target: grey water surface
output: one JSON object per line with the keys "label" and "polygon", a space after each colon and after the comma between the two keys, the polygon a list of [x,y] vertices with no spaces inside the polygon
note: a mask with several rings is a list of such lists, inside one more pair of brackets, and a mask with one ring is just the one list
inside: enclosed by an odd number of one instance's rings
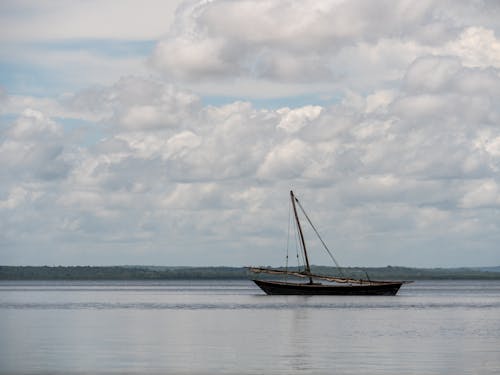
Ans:
{"label": "grey water surface", "polygon": [[0,374],[290,374],[500,374],[500,281],[420,281],[404,286],[396,297],[364,296],[265,296],[251,281],[224,281],[68,282],[5,282],[0,282]]}

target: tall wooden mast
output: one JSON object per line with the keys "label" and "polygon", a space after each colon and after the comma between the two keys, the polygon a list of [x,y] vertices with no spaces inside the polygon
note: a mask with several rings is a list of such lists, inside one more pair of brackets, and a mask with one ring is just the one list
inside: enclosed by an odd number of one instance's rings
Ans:
{"label": "tall wooden mast", "polygon": [[[306,264],[306,272],[311,275],[311,271],[307,252],[304,238],[302,230],[298,216],[296,208],[296,198],[294,195],[293,191],[290,191],[290,194],[293,208],[294,214],[298,229],[301,241],[304,254],[304,256]],[[313,284],[313,281],[311,277],[309,277],[310,283]]]}

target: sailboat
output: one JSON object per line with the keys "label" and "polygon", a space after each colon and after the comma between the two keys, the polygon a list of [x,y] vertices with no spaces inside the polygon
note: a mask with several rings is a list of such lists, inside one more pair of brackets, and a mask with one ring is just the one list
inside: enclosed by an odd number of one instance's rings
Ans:
{"label": "sailboat", "polygon": [[[357,279],[344,276],[341,269],[309,218],[299,201],[291,190],[290,195],[296,226],[300,240],[299,242],[303,255],[305,269],[301,270],[278,269],[258,267],[249,267],[250,272],[278,275],[306,279],[306,282],[277,281],[253,279],[253,282],[263,290],[267,295],[396,295],[402,285],[412,281],[388,281],[365,279]],[[336,264],[341,276],[331,276],[315,274],[312,273],[303,232],[299,217],[297,210],[297,204],[305,217]],[[326,284],[316,280],[326,281]]]}

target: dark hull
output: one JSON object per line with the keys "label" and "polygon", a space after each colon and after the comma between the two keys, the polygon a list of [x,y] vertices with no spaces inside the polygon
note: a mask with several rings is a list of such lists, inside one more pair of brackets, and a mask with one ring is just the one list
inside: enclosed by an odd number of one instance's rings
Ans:
{"label": "dark hull", "polygon": [[293,283],[273,281],[253,280],[266,294],[271,295],[387,295],[396,295],[403,282],[386,282],[379,284],[355,285],[350,285],[340,286],[328,284],[319,284]]}

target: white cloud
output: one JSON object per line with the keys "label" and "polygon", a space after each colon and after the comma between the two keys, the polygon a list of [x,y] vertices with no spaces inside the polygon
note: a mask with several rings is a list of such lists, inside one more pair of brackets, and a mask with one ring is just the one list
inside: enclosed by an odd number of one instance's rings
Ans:
{"label": "white cloud", "polygon": [[221,56],[222,43],[217,40],[206,40],[188,41],[182,38],[175,38],[171,43],[160,43],[157,47],[153,56],[153,60],[158,67],[171,75],[189,79],[206,76],[215,76],[222,77],[231,72],[231,65],[223,60]]}
{"label": "white cloud", "polygon": [[[363,1],[294,1],[288,0],[255,2],[249,1],[234,1],[190,2],[180,8],[172,31],[158,43],[151,59],[151,64],[168,77],[201,92],[215,94],[244,95],[252,97],[271,97],[282,88],[294,84],[295,91],[301,93],[319,92],[318,85],[325,87],[322,91],[337,92],[348,88],[357,91],[373,91],[381,88],[396,87],[411,62],[420,57],[434,55],[447,56],[468,67],[498,67],[498,42],[494,30],[500,26],[484,15],[487,11],[496,12],[494,3],[474,4],[460,1],[450,2],[421,1],[417,3],[409,1],[367,3]],[[476,26],[480,21],[486,26]]]}
{"label": "white cloud", "polygon": [[244,76],[248,75],[261,79],[271,78],[279,81],[332,80],[338,75],[338,69],[335,65],[335,55],[346,47],[352,47],[360,43],[377,43],[378,39],[396,36],[394,32],[405,34],[426,22],[425,18],[431,10],[430,2],[414,3],[403,1],[395,7],[392,2],[380,2],[373,4],[357,1],[305,1],[297,2],[285,0],[276,2],[228,1],[198,2],[178,13],[179,21],[170,36],[158,44],[153,59],[153,64],[170,76],[190,80],[195,80],[223,75]]}
{"label": "white cloud", "polygon": [[0,62],[2,69],[9,78],[6,82],[9,91],[22,95],[50,96],[54,97],[67,92],[72,92],[89,85],[110,85],[121,77],[132,73],[149,76],[146,60],[152,45],[157,39],[168,32],[174,19],[175,10],[182,0],[159,1],[155,0],[140,1],[136,0],[70,1],[14,1],[8,0],[0,2]]}
{"label": "white cloud", "polygon": [[8,195],[7,199],[3,200],[0,200],[0,209],[4,208],[11,209],[18,207],[18,206],[26,201],[29,194],[29,192],[25,189],[19,186],[17,187],[12,188]]}
{"label": "white cloud", "polygon": [[389,90],[381,90],[375,92],[372,94],[367,96],[366,101],[366,106],[365,111],[369,113],[377,111],[386,111],[387,107],[394,99],[396,92]]}
{"label": "white cloud", "polygon": [[277,146],[270,150],[258,172],[258,177],[265,178],[272,180],[276,178],[281,179],[293,179],[301,176],[305,169],[311,164],[312,158],[312,151],[307,144],[302,141],[297,139],[293,139]]}
{"label": "white cloud", "polygon": [[173,136],[167,141],[166,148],[169,151],[165,158],[181,158],[186,156],[189,152],[197,147],[201,144],[201,138],[192,132],[190,131],[184,131]]}
{"label": "white cloud", "polygon": [[[269,248],[281,244],[286,218],[286,195],[291,186],[302,196],[323,230],[343,248],[352,249],[353,253],[343,254],[344,263],[369,262],[381,264],[365,253],[374,237],[388,248],[379,255],[384,265],[388,260],[383,256],[398,250],[380,239],[381,233],[409,248],[436,236],[479,236],[484,232],[470,217],[475,214],[483,225],[489,219],[480,213],[498,207],[496,174],[500,161],[496,145],[500,133],[491,121],[497,118],[498,83],[470,78],[485,73],[482,69],[457,66],[456,60],[434,56],[420,59],[409,66],[402,90],[381,90],[365,96],[354,93],[331,107],[305,106],[296,108],[258,109],[245,101],[222,106],[201,106],[198,96],[161,82],[130,77],[108,86],[82,92],[58,104],[83,118],[97,118],[107,126],[105,138],[93,146],[75,145],[68,132],[41,112],[27,110],[5,130],[1,148],[6,162],[19,155],[10,165],[10,186],[3,192],[2,207],[21,215],[33,190],[48,203],[36,210],[60,213],[61,219],[47,222],[45,232],[64,241],[78,239],[82,244],[106,241],[147,242],[152,250],[162,248],[180,262],[190,256],[176,253],[178,246],[194,251],[202,262],[226,263],[227,259],[244,264],[261,261],[280,263],[280,254],[269,254]],[[43,169],[38,159],[54,168],[63,159],[66,171],[58,176],[58,186],[34,173]],[[36,160],[25,157],[30,147],[44,149],[49,144],[64,145],[50,160],[48,151]],[[429,67],[440,74],[434,80],[418,85],[429,73]],[[213,252],[210,257],[194,250],[201,246]],[[438,233],[436,226],[449,228],[448,234]],[[147,112],[130,115],[137,108],[148,108]],[[470,210],[470,215],[455,215],[460,210]],[[442,254],[453,254],[451,247]],[[39,185],[25,185],[30,181]]]}
{"label": "white cloud", "polygon": [[35,138],[42,139],[46,137],[60,136],[62,132],[59,126],[53,121],[42,113],[38,111],[28,108],[23,111],[22,115],[7,132],[7,137],[11,138],[15,140],[31,139]]}
{"label": "white cloud", "polygon": [[290,133],[293,133],[299,130],[318,117],[321,113],[322,107],[318,106],[307,106],[300,108],[292,110],[288,108],[284,108],[277,111],[283,117],[278,125],[278,128],[281,128]]}
{"label": "white cloud", "polygon": [[16,115],[21,113],[27,109],[37,111],[50,118],[55,117],[74,117],[79,115],[71,112],[56,99],[43,97],[36,97],[25,95],[9,95],[5,94],[5,97],[1,111],[6,114]]}
{"label": "white cloud", "polygon": [[60,126],[39,112],[31,109],[26,109],[23,113],[4,133],[4,140],[0,145],[0,163],[3,169],[1,174],[5,176],[15,175],[20,176],[29,181],[32,179],[44,179],[48,180],[64,178],[68,172],[69,168],[68,162],[64,159],[64,141],[62,137],[62,130]]}
{"label": "white cloud", "polygon": [[104,122],[111,123],[132,130],[144,130],[158,128],[178,127],[188,120],[191,113],[199,107],[199,99],[196,95],[175,88],[171,85],[165,84],[148,79],[133,77],[124,77],[110,87],[96,87],[81,91],[75,95],[66,98],[66,103],[72,111],[82,113],[85,117],[98,119]]}
{"label": "white cloud", "polygon": [[18,40],[31,42],[35,40],[88,39],[94,38],[113,39],[156,39],[168,31],[173,19],[175,9],[180,4],[180,0],[161,1],[157,0],[138,1],[134,0],[92,0],[83,2],[77,1],[51,1],[43,0],[35,2],[22,0],[3,1],[0,7],[0,22],[1,28],[0,39],[11,41]]}
{"label": "white cloud", "polygon": [[466,208],[489,207],[494,207],[500,205],[500,190],[496,181],[492,179],[488,179],[475,182],[468,192],[464,196],[461,202],[462,206]]}
{"label": "white cloud", "polygon": [[432,92],[441,89],[445,84],[450,82],[452,77],[455,76],[462,67],[458,58],[434,56],[427,56],[416,59],[412,64],[405,77],[405,81],[406,90],[413,92],[417,92],[421,91],[426,92]]}
{"label": "white cloud", "polygon": [[[17,244],[19,254],[1,247],[2,259],[14,263],[26,258],[35,263],[50,263],[57,258],[112,263],[209,264],[281,263],[286,226],[288,190],[295,189],[321,230],[340,252],[339,259],[345,264],[459,265],[461,261],[486,263],[500,260],[490,249],[497,249],[500,153],[500,84],[496,35],[500,22],[486,13],[496,7],[492,2],[336,1],[216,1],[187,2],[178,11],[172,31],[159,43],[150,61],[168,78],[128,76],[113,78],[129,68],[105,57],[97,84],[57,98],[3,95],[0,135],[0,219],[2,243]],[[216,93],[225,97],[278,98],[303,95],[311,98],[311,103],[282,106],[239,100],[223,105],[205,105],[217,99],[203,96]],[[120,20],[116,32],[98,27],[95,32],[98,37],[131,37],[120,28],[126,17]],[[58,36],[57,24],[40,35],[40,39]],[[80,80],[88,79],[82,66],[93,59],[86,60],[74,71]],[[480,243],[481,254],[472,254],[466,243]],[[93,35],[76,25],[68,35]],[[46,8],[34,18],[61,17],[59,10],[49,17]],[[48,63],[77,61],[63,54]],[[140,39],[153,33],[153,28],[131,34]],[[93,12],[99,5],[92,1],[86,5]],[[10,37],[24,39],[20,30]]]}
{"label": "white cloud", "polygon": [[470,67],[493,67],[500,68],[500,42],[496,37],[494,30],[489,29],[482,27],[469,27],[462,32],[457,39],[448,43],[445,47],[445,51],[447,51],[452,55],[459,56],[462,60],[464,65]]}

